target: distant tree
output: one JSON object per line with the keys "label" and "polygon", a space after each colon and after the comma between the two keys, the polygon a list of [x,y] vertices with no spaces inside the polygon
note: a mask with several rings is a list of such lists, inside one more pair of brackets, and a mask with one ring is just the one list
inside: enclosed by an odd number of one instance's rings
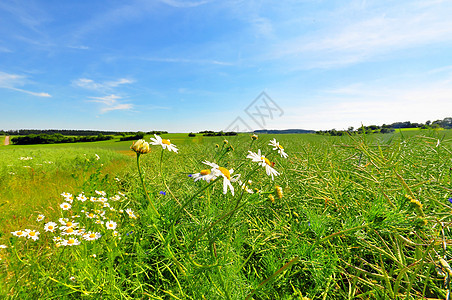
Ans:
{"label": "distant tree", "polygon": [[195,137],[196,135],[196,134],[191,132],[187,135],[190,137]]}

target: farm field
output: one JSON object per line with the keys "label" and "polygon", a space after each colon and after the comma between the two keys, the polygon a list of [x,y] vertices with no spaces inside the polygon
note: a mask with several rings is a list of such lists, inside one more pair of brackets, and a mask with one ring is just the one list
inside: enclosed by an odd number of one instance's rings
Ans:
{"label": "farm field", "polygon": [[452,205],[452,130],[411,130],[382,135],[361,135],[334,137],[315,135],[260,135],[255,141],[247,134],[229,137],[189,137],[185,134],[163,134],[179,151],[169,151],[167,142],[143,148],[130,149],[132,142],[115,140],[87,143],[18,146],[0,146],[0,245],[5,245],[0,250],[0,297],[27,299],[193,299],[443,299],[450,291],[450,228]]}

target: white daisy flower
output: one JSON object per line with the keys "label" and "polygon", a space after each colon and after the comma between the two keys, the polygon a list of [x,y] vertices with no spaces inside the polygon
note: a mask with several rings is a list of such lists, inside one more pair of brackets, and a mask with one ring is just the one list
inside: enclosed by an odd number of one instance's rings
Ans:
{"label": "white daisy flower", "polygon": [[75,229],[71,227],[62,226],[60,227],[61,233],[61,235],[77,235],[77,231]]}
{"label": "white daisy flower", "polygon": [[66,202],[65,202],[61,204],[60,203],[60,207],[64,210],[68,210],[72,207],[71,204],[70,204]]}
{"label": "white daisy flower", "polygon": [[268,145],[273,146],[273,150],[277,150],[281,157],[287,158],[288,156],[288,155],[285,151],[283,147],[275,140],[277,139],[274,139],[270,141]]}
{"label": "white daisy flower", "polygon": [[93,202],[97,202],[97,198],[95,197],[90,197],[90,201]]}
{"label": "white daisy flower", "polygon": [[151,152],[149,145],[150,144],[143,139],[140,139],[135,142],[133,142],[130,148],[133,151],[139,154],[146,154]]}
{"label": "white daisy flower", "polygon": [[208,169],[203,169],[205,170],[202,170],[198,173],[192,174],[191,176],[194,180],[195,182],[199,180],[204,180],[209,183],[212,179],[215,179],[215,174],[210,171],[212,170]]}
{"label": "white daisy flower", "polygon": [[101,157],[97,154],[95,154],[96,161],[97,160],[101,159],[99,158]]}
{"label": "white daisy flower", "polygon": [[95,224],[102,225],[104,224],[104,222],[98,219],[98,220],[95,221]]}
{"label": "white daisy flower", "polygon": [[115,195],[115,196],[110,197],[110,200],[115,201],[119,201],[120,200],[120,196],[119,195]]}
{"label": "white daisy flower", "polygon": [[84,194],[80,194],[75,198],[78,200],[82,202],[84,202],[88,199],[87,198]]}
{"label": "white daisy flower", "polygon": [[14,236],[21,237],[25,237],[27,236],[27,232],[25,231],[20,230],[16,231],[10,233],[14,235]]}
{"label": "white daisy flower", "polygon": [[88,232],[84,234],[83,233],[83,238],[87,241],[91,241],[99,239],[101,236],[101,234],[97,232],[92,232],[90,231]]}
{"label": "white daisy flower", "polygon": [[92,212],[88,213],[87,211],[86,216],[87,218],[92,219],[93,218],[97,218],[97,215]]}
{"label": "white daisy flower", "polygon": [[55,242],[61,242],[63,239],[62,238],[58,236],[59,237],[54,237],[53,240]]}
{"label": "white daisy flower", "polygon": [[44,215],[40,214],[39,214],[37,218],[38,223],[39,222],[41,221],[46,217]]}
{"label": "white daisy flower", "polygon": [[109,221],[105,223],[107,229],[111,229],[112,230],[116,229],[117,225],[117,223],[113,221]]}
{"label": "white daisy flower", "polygon": [[248,193],[252,194],[254,193],[252,189],[247,186],[250,185],[252,183],[251,180],[248,180],[248,183],[246,184],[239,180],[238,182],[239,184],[242,188],[244,190]]}
{"label": "white daisy flower", "polygon": [[278,176],[280,174],[273,167],[273,165],[266,157],[262,155],[260,150],[259,148],[258,153],[251,152],[253,151],[248,151],[249,153],[246,157],[252,159],[253,162],[256,162],[261,166],[265,168],[267,175],[272,177],[272,180],[274,180],[274,176]]}
{"label": "white daisy flower", "polygon": [[61,225],[67,225],[65,224],[70,221],[69,220],[68,218],[59,218],[59,220],[57,221],[59,221]]}
{"label": "white daisy flower", "polygon": [[66,198],[68,197],[72,197],[72,194],[67,192],[64,192],[60,195]]}
{"label": "white daisy flower", "polygon": [[212,163],[208,161],[203,161],[203,163],[210,166],[211,168],[210,172],[211,172],[205,180],[208,182],[212,181],[210,180],[214,180],[218,177],[223,177],[223,193],[226,194],[228,189],[228,187],[231,192],[233,196],[234,194],[234,188],[231,183],[236,181],[240,178],[240,174],[234,175],[232,178],[231,174],[234,172],[233,169],[229,169],[229,170],[223,167],[221,167],[214,163]]}
{"label": "white daisy flower", "polygon": [[98,201],[103,203],[108,201],[109,200],[105,197],[100,197],[97,199]]}
{"label": "white daisy flower", "polygon": [[25,229],[26,233],[27,233],[27,237],[30,239],[33,239],[35,241],[39,239],[38,235],[40,234],[39,232],[35,230]]}
{"label": "white daisy flower", "polygon": [[54,232],[58,227],[57,228],[57,223],[53,222],[49,222],[44,225],[44,230],[47,232]]}
{"label": "white daisy flower", "polygon": [[95,190],[95,193],[101,196],[105,196],[104,197],[106,196],[106,192],[105,191],[101,191]]}
{"label": "white daisy flower", "polygon": [[119,237],[117,238],[121,239],[120,234],[116,231],[114,231],[113,234],[114,237]]}
{"label": "white daisy flower", "polygon": [[61,245],[65,246],[69,246],[80,245],[80,241],[76,238],[70,238],[66,240],[62,240]]}
{"label": "white daisy flower", "polygon": [[137,219],[137,217],[132,210],[132,209],[129,208],[124,211],[128,214],[128,215],[130,218]]}
{"label": "white daisy flower", "polygon": [[5,245],[0,245],[0,248],[4,248],[3,249],[8,247]]}
{"label": "white daisy flower", "polygon": [[118,192],[118,196],[119,195],[123,197],[125,197],[125,194],[121,192]]}
{"label": "white daisy flower", "polygon": [[154,145],[161,145],[163,149],[168,149],[169,151],[173,151],[177,153],[178,151],[177,147],[173,144],[171,144],[170,140],[164,139],[163,139],[159,136],[155,134],[154,133],[155,138],[150,138],[151,140],[151,144]]}

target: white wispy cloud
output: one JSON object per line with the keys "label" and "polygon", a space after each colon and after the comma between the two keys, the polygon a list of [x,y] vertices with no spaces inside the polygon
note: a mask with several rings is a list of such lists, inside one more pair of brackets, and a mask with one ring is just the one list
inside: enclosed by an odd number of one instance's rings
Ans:
{"label": "white wispy cloud", "polygon": [[133,108],[133,104],[129,103],[122,103],[119,101],[123,97],[113,94],[102,97],[91,97],[89,98],[93,100],[87,100],[90,102],[95,102],[100,103],[102,104],[100,108],[100,113],[105,113],[110,111],[119,110],[130,110]]}
{"label": "white wispy cloud", "polygon": [[404,2],[390,4],[377,1],[367,1],[362,5],[350,4],[334,11],[322,11],[318,16],[318,28],[314,31],[303,31],[275,42],[270,55],[272,59],[287,58],[297,59],[303,67],[321,67],[326,68],[354,64],[366,61],[378,59],[383,56],[391,55],[397,51],[443,43],[450,43],[452,39],[452,19],[450,15],[452,8],[451,2],[414,1],[408,3]]}
{"label": "white wispy cloud", "polygon": [[91,79],[85,78],[81,78],[74,80],[72,83],[74,86],[86,89],[99,91],[101,92],[110,91],[114,88],[120,85],[126,84],[130,84],[134,82],[134,80],[125,78],[121,78],[113,81],[97,82]]}
{"label": "white wispy cloud", "polygon": [[16,91],[39,97],[50,97],[52,96],[48,93],[44,92],[36,92],[21,88],[17,87],[19,86],[21,87],[31,82],[25,77],[27,76],[1,72],[0,70],[0,88],[2,88]]}
{"label": "white wispy cloud", "polygon": [[142,58],[138,58],[140,59],[148,61],[158,62],[177,63],[199,64],[208,64],[217,65],[230,66],[235,65],[232,63],[223,61],[207,59],[200,59],[180,58],[169,58],[149,57],[146,57]]}

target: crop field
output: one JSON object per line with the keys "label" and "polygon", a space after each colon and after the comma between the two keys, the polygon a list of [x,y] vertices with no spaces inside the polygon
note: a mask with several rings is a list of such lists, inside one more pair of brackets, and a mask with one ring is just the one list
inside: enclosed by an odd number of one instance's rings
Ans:
{"label": "crop field", "polygon": [[230,137],[189,137],[185,134],[166,134],[159,138],[150,135],[135,143],[116,140],[86,143],[16,146],[0,146],[0,298],[21,299],[361,299],[444,299],[449,297],[451,276],[452,166],[452,130],[413,130],[384,134],[333,137],[309,134],[263,135],[256,137],[246,134]]}

